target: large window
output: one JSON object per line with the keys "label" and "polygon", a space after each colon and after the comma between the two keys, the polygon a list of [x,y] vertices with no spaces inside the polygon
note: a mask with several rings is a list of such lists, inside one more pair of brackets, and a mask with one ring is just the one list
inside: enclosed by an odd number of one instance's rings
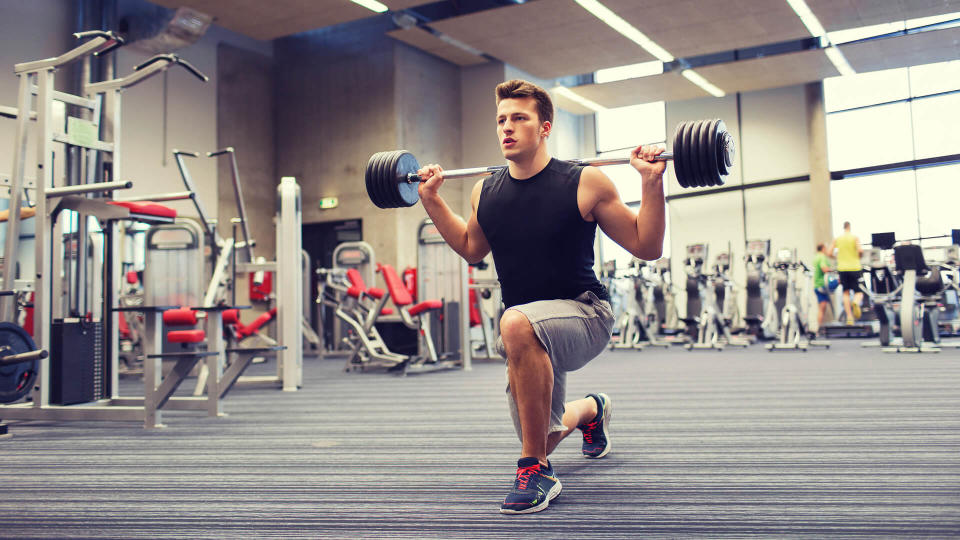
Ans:
{"label": "large window", "polygon": [[916,160],[943,159],[960,153],[960,79],[960,61],[947,62],[827,79],[824,83],[827,120],[828,160],[831,171],[877,167],[897,163],[908,163],[907,169],[883,170],[831,183],[832,209],[835,231],[839,231],[843,221],[850,221],[863,242],[869,242],[871,232],[894,231],[900,239],[946,235],[953,228],[960,228],[960,213],[956,212],[955,201],[960,200],[960,164],[950,164],[925,167]]}
{"label": "large window", "polygon": [[622,149],[633,148],[641,144],[657,143],[666,140],[665,106],[664,102],[650,103],[600,111],[596,114],[597,136],[597,151],[603,153]]}

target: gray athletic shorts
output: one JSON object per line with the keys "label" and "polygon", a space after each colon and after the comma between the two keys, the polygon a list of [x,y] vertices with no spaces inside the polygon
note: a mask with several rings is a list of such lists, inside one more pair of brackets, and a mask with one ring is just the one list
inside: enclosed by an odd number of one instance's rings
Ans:
{"label": "gray athletic shorts", "polygon": [[[590,290],[571,300],[548,300],[519,305],[508,308],[521,312],[530,322],[536,335],[551,359],[554,375],[549,433],[566,430],[561,420],[564,412],[566,373],[580,369],[604,350],[608,344],[612,333],[614,318],[610,303],[600,299]],[[508,383],[506,391],[510,411],[517,434],[522,436],[517,408]],[[501,356],[506,357],[502,339],[498,339],[495,348]]]}

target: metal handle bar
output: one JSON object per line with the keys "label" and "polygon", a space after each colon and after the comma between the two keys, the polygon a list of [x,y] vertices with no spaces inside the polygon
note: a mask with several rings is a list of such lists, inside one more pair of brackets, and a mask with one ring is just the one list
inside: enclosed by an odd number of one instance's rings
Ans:
{"label": "metal handle bar", "polygon": [[190,63],[174,54],[160,54],[152,57],[134,68],[134,71],[139,71],[159,61],[166,60],[171,63],[181,65],[199,79],[204,82],[208,82],[209,78]]}
{"label": "metal handle bar", "polygon": [[107,40],[109,44],[108,46],[93,53],[94,56],[99,56],[107,53],[119,47],[124,44],[124,39],[119,35],[112,31],[91,30],[91,31],[77,32],[72,35],[77,39],[80,39],[90,37],[101,37]]}
{"label": "metal handle bar", "polygon": [[[485,176],[493,174],[506,168],[506,166],[492,166],[490,167],[484,167],[465,169],[456,169],[443,172],[444,179],[452,179]],[[627,157],[609,158],[603,158],[598,157],[582,159],[569,160],[569,163],[584,166],[600,166],[629,164],[631,158]],[[674,156],[672,152],[663,152],[654,158],[655,161],[661,161],[672,160]],[[415,173],[409,173],[407,177],[407,183],[416,183],[423,180]]]}
{"label": "metal handle bar", "polygon": [[234,153],[234,147],[226,147],[226,148],[219,150],[207,152],[207,157],[213,157],[230,153]]}
{"label": "metal handle bar", "polygon": [[123,189],[132,189],[133,183],[129,181],[114,181],[112,182],[106,182],[68,186],[53,188],[48,188],[45,193],[47,198],[66,197],[64,196],[104,192]]}
{"label": "metal handle bar", "polygon": [[16,364],[25,362],[29,362],[46,358],[49,353],[45,350],[36,350],[7,356],[0,358],[0,365],[4,366]]}

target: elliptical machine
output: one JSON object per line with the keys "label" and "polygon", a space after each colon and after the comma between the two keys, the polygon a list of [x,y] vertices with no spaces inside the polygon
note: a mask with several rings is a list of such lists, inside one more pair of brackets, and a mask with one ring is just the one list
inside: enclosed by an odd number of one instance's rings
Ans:
{"label": "elliptical machine", "polygon": [[914,244],[903,244],[894,247],[894,256],[896,273],[903,277],[899,291],[899,308],[894,304],[898,317],[902,344],[884,348],[884,352],[939,352],[941,348],[938,323],[939,309],[945,286],[940,274],[940,264],[929,266],[926,261],[921,246]]}
{"label": "elliptical machine", "polygon": [[774,302],[776,298],[771,294],[769,277],[770,239],[764,240],[753,240],[746,242],[746,252],[745,256],[746,268],[746,306],[744,320],[747,327],[747,333],[760,340],[770,340],[776,337],[779,326],[779,312]]}
{"label": "elliptical machine", "polygon": [[780,313],[780,328],[778,334],[778,341],[767,345],[768,351],[781,350],[801,350],[805,352],[809,346],[821,346],[829,348],[830,341],[810,339],[810,334],[807,323],[807,314],[799,282],[802,276],[809,282],[810,276],[810,270],[804,263],[797,258],[796,249],[781,249],[778,253],[773,265],[779,276],[785,276],[785,283],[778,282],[777,291],[778,301],[783,300],[783,307]]}
{"label": "elliptical machine", "polygon": [[[702,254],[702,258],[691,256],[687,258],[692,264],[693,277],[698,288],[697,298],[700,302],[701,308],[699,316],[696,320],[697,326],[697,332],[696,341],[686,345],[687,350],[698,349],[713,349],[722,350],[725,345],[748,346],[750,341],[739,339],[731,335],[729,326],[720,307],[718,292],[725,293],[725,284],[721,272],[722,267],[729,268],[729,253],[722,254],[719,264],[715,265],[717,271],[711,275],[703,274],[702,269],[702,262],[706,259],[707,249],[706,245],[700,244],[688,247],[688,254]],[[688,307],[691,283],[688,279]]]}

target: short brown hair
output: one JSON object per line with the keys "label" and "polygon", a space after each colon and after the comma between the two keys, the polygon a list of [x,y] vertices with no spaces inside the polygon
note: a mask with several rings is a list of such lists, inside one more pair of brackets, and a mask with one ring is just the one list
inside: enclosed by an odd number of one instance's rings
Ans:
{"label": "short brown hair", "polygon": [[536,101],[537,107],[537,111],[540,123],[547,122],[552,122],[554,108],[548,92],[541,87],[527,81],[517,79],[513,79],[499,84],[496,88],[496,102],[498,106],[502,100],[514,98],[532,98]]}
{"label": "short brown hair", "polygon": [[818,252],[822,251],[825,247],[825,243],[822,242],[817,244],[816,249]]}

